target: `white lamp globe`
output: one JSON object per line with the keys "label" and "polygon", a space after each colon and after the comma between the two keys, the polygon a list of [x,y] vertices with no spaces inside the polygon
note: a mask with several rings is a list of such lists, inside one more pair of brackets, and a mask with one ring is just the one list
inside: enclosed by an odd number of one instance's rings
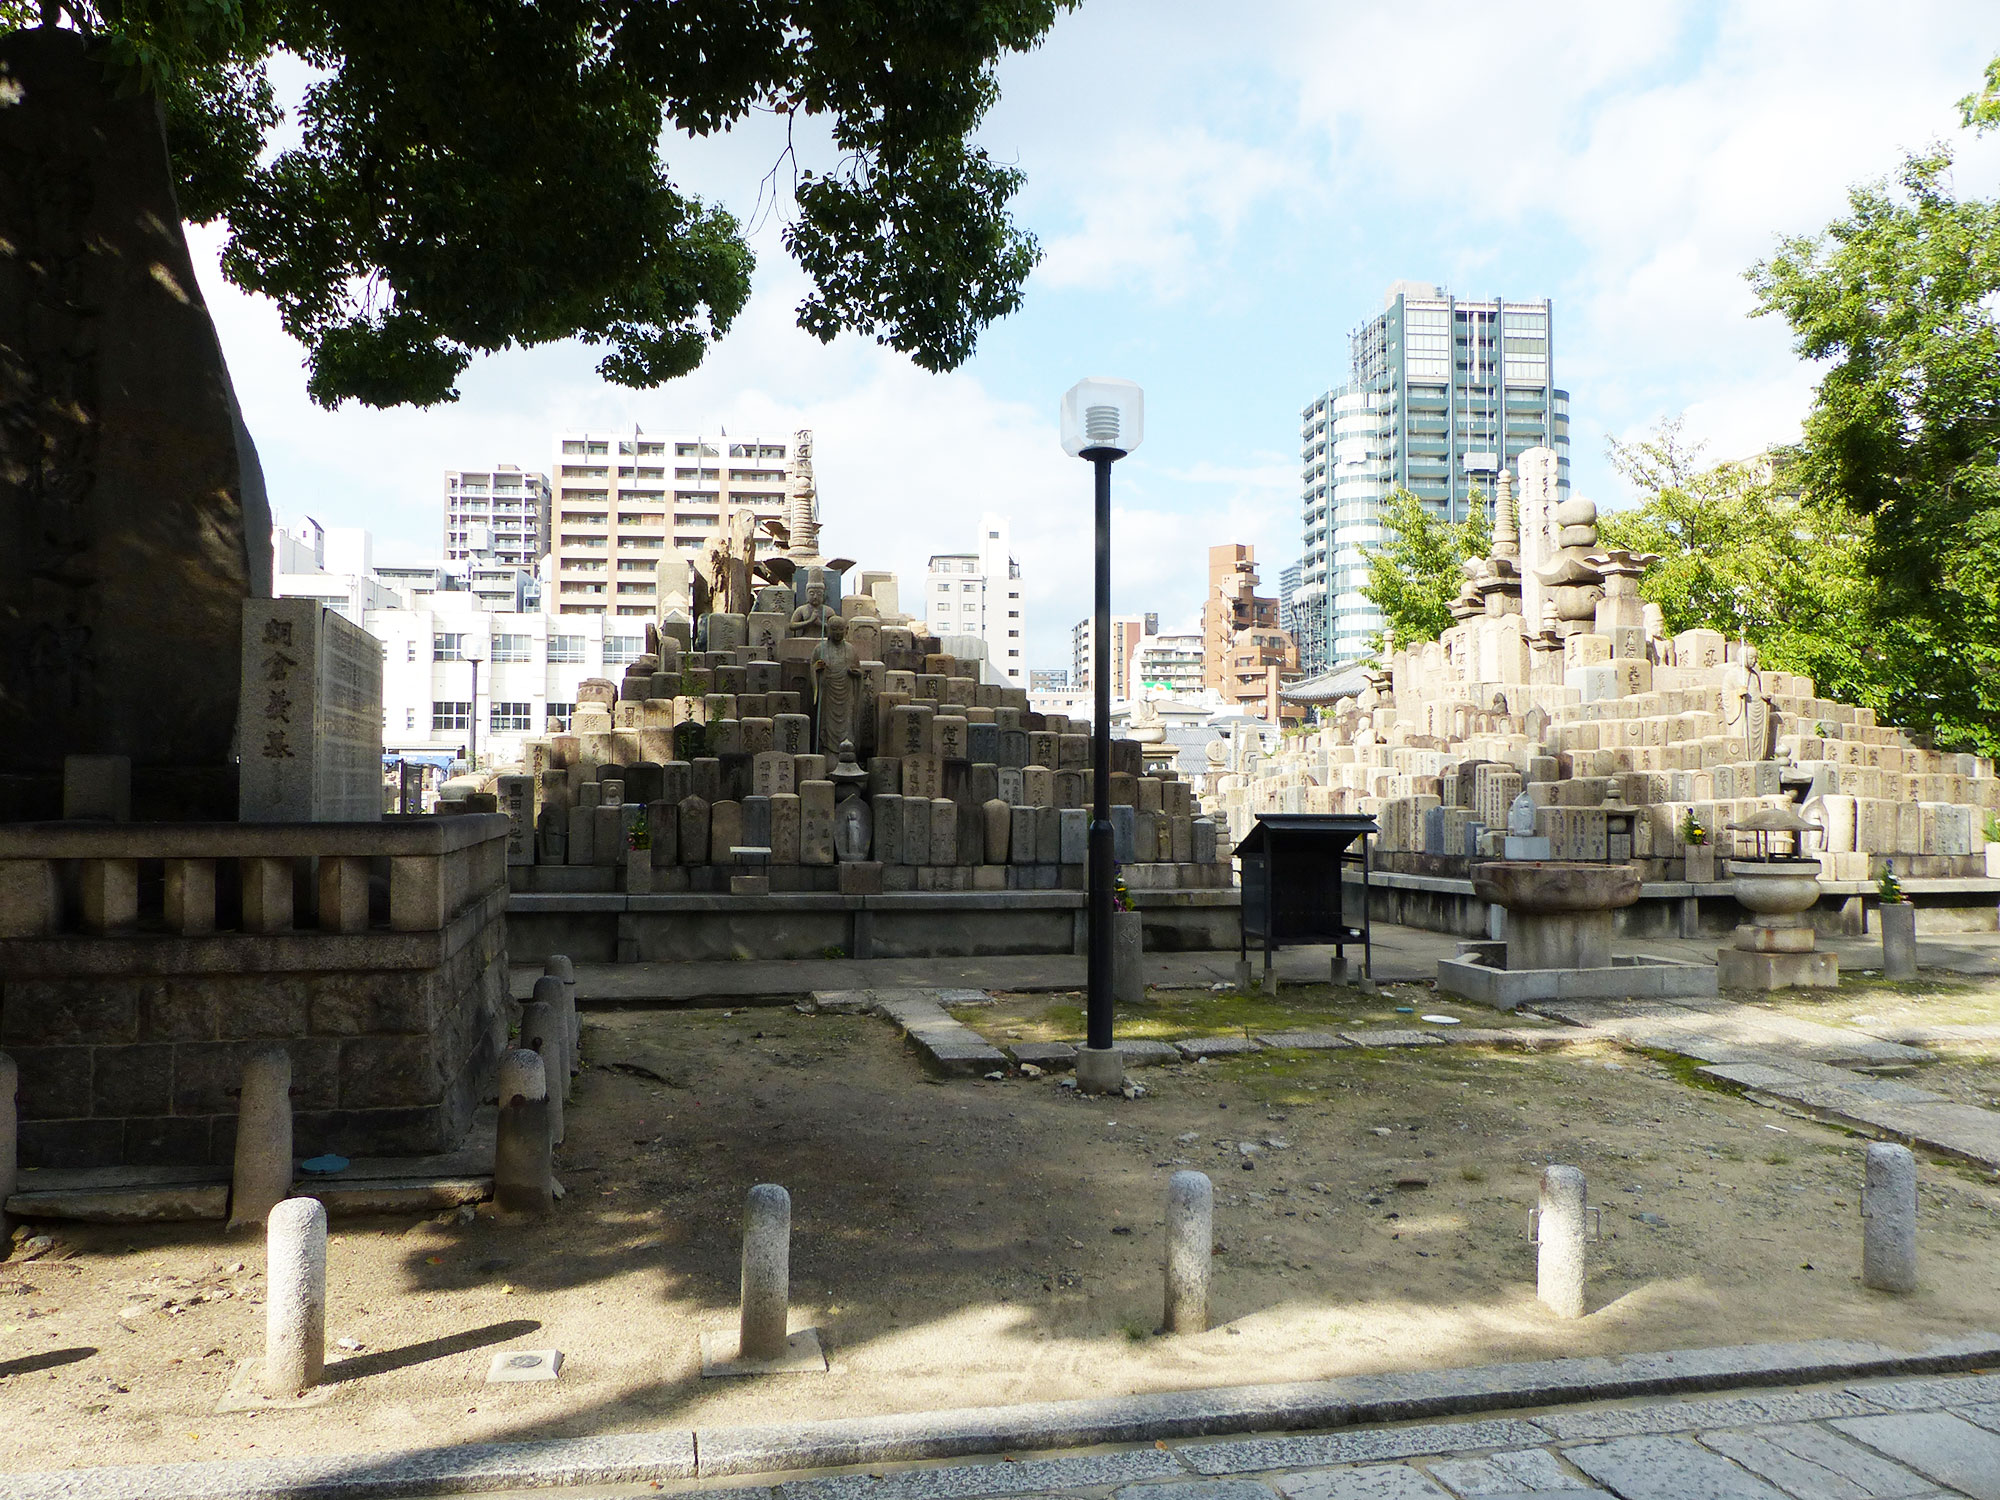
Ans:
{"label": "white lamp globe", "polygon": [[1091,378],[1080,381],[1064,394],[1061,409],[1061,438],[1064,449],[1072,456],[1081,456],[1092,450],[1108,450],[1122,457],[1137,449],[1143,437],[1144,401],[1142,389],[1134,382],[1111,378]]}

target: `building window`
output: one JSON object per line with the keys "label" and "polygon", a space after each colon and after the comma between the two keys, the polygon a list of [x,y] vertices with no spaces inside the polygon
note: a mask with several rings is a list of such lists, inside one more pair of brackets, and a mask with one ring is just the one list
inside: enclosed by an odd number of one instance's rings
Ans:
{"label": "building window", "polygon": [[413,706],[406,708],[406,715],[405,730],[413,730],[416,728],[416,722],[417,712]]}
{"label": "building window", "polygon": [[562,730],[568,730],[574,711],[574,704],[567,702],[549,702],[546,706],[546,717],[557,723]]}
{"label": "building window", "polygon": [[461,701],[452,702],[434,701],[432,708],[432,730],[467,729],[471,724],[472,706],[469,702]]}
{"label": "building window", "polygon": [[464,639],[463,634],[446,634],[440,633],[433,636],[433,659],[439,661],[456,661],[464,659],[462,654]]}
{"label": "building window", "polygon": [[603,640],[603,660],[606,665],[623,664],[631,661],[642,653],[643,637],[607,636]]}
{"label": "building window", "polygon": [[416,662],[416,642],[412,640],[406,643],[406,661],[411,662]]}
{"label": "building window", "polygon": [[533,637],[525,634],[501,634],[495,636],[492,660],[497,663],[512,662],[528,662],[533,660]]}
{"label": "building window", "polygon": [[495,701],[490,704],[489,720],[490,728],[495,731],[517,731],[524,732],[530,729],[533,704],[528,702],[507,702]]}

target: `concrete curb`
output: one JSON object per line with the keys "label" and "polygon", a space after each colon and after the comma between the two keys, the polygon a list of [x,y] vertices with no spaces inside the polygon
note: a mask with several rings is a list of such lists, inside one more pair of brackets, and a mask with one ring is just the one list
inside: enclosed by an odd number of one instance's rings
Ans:
{"label": "concrete curb", "polygon": [[[1839,1340],[1697,1349],[1154,1394],[752,1427],[688,1430],[380,1453],[93,1468],[0,1475],[0,1487],[13,1500],[241,1500],[272,1495],[294,1500],[338,1500],[784,1473],[803,1469],[1351,1426],[1605,1400],[1892,1376],[1948,1374],[2000,1363],[2000,1335],[1982,1332],[1909,1352],[1869,1342]],[[1213,1475],[1269,1467],[1264,1443],[1173,1448],[1171,1456],[1189,1474]]]}

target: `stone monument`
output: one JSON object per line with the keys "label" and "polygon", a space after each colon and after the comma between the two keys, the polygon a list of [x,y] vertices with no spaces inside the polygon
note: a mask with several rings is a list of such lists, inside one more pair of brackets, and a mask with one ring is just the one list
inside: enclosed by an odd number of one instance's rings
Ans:
{"label": "stone monument", "polygon": [[785,554],[798,567],[817,565],[822,561],[818,541],[819,527],[816,484],[813,466],[813,436],[810,428],[795,431],[791,460],[787,464],[786,484],[785,527],[787,535]]}
{"label": "stone monument", "polygon": [[270,592],[270,521],[259,468],[184,241],[157,105],[151,94],[120,94],[82,36],[52,27],[0,34],[0,185],[0,441],[0,686],[0,821],[59,816],[62,763],[66,753],[129,756],[137,818],[229,817],[236,809],[227,766],[237,722],[241,604]]}
{"label": "stone monument", "polygon": [[247,822],[376,821],[382,816],[382,649],[377,639],[313,599],[290,598],[247,601],[243,607],[241,683],[242,723],[239,818]]}

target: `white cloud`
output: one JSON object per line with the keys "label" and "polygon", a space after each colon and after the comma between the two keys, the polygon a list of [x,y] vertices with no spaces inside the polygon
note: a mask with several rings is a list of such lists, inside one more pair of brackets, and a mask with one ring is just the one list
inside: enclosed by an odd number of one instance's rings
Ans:
{"label": "white cloud", "polygon": [[1147,283],[1156,299],[1179,298],[1215,272],[1224,262],[1247,213],[1286,185],[1289,169],[1279,154],[1241,141],[1221,139],[1200,128],[1185,126],[1163,132],[1131,130],[1094,142],[1090,153],[1101,169],[1071,187],[1081,226],[1049,240],[1036,278],[1056,287],[1106,287],[1134,277]]}

